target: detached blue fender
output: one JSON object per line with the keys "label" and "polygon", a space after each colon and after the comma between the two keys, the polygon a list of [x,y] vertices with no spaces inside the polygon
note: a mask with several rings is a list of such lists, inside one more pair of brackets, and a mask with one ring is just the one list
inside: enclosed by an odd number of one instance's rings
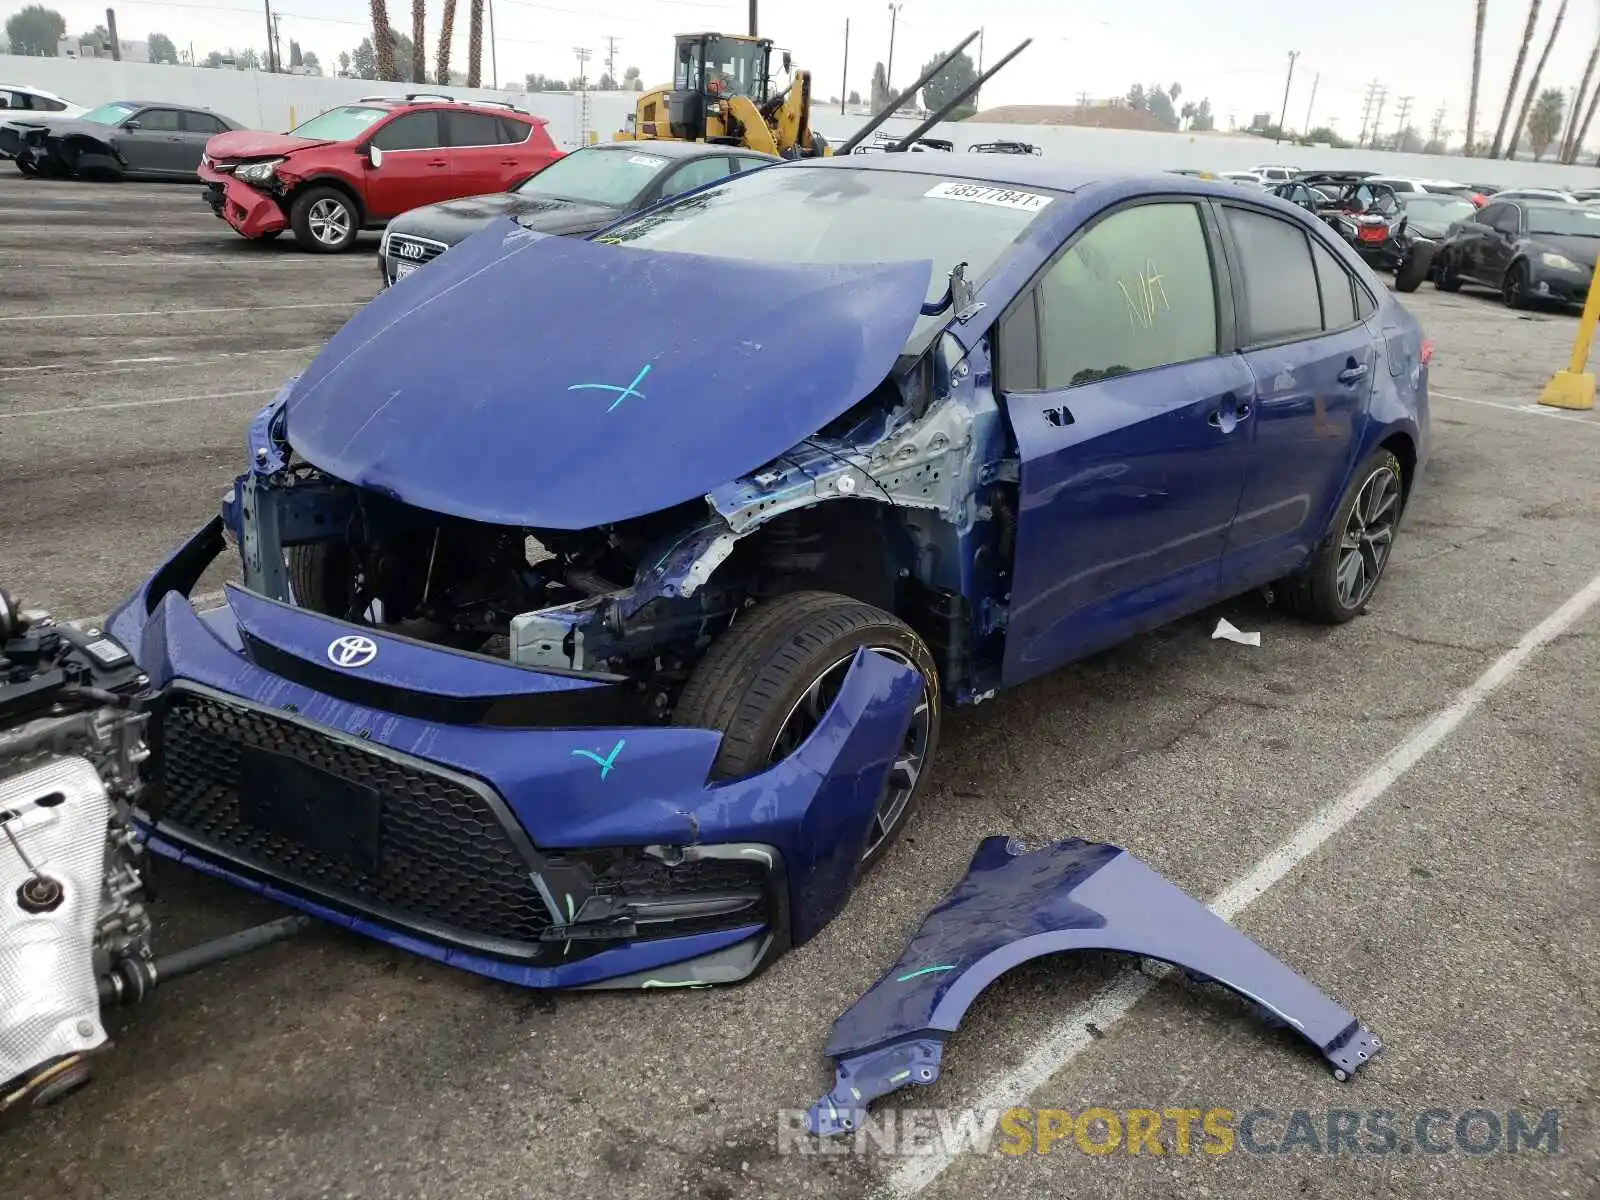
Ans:
{"label": "detached blue fender", "polygon": [[836,1021],[826,1053],[836,1061],[837,1077],[833,1090],[811,1107],[810,1129],[823,1137],[856,1128],[869,1101],[910,1084],[928,1085],[938,1077],[944,1042],[985,987],[1014,966],[1042,955],[1077,950],[1117,951],[1165,961],[1232,990],[1296,1030],[1319,1049],[1342,1081],[1382,1049],[1379,1038],[1312,984],[1119,846],[1069,839],[1027,854],[1006,837],[989,837],[980,846],[962,880],[926,918],[897,963]]}

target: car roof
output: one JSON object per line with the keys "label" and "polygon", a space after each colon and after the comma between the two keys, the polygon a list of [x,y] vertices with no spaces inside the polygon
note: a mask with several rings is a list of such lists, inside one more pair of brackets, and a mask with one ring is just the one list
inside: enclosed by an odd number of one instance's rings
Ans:
{"label": "car roof", "polygon": [[1556,199],[1540,199],[1523,202],[1522,206],[1531,210],[1569,210],[1582,207],[1582,205]]}
{"label": "car roof", "polygon": [[53,99],[65,99],[57,94],[33,85],[7,82],[0,80],[0,90],[18,91]]}
{"label": "car roof", "polygon": [[578,148],[582,150],[607,151],[626,151],[675,159],[688,159],[731,154],[755,157],[776,162],[783,160],[745,147],[699,142],[642,139],[636,140],[601,142]]}
{"label": "car roof", "polygon": [[[1025,156],[918,155],[909,153],[886,153],[867,155],[845,155],[797,160],[794,165],[869,171],[882,170],[966,179],[997,184],[1042,186],[1065,192],[1107,179],[1125,177],[1125,173],[1099,171],[1083,166],[1066,166],[1049,160]],[[1172,180],[1173,176],[1151,172],[1149,178]]]}
{"label": "car roof", "polygon": [[211,109],[190,104],[166,101],[131,99],[121,99],[107,102],[107,104],[128,105],[140,108],[159,108],[205,113],[216,115]]}

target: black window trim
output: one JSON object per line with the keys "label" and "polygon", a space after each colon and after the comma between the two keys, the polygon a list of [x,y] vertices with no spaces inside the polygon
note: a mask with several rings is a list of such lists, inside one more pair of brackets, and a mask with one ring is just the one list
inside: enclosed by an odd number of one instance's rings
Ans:
{"label": "black window trim", "polygon": [[[1188,192],[1152,192],[1129,198],[1102,209],[1085,222],[1038,267],[1001,314],[994,327],[997,344],[997,393],[1016,395],[1045,395],[1086,387],[1092,383],[1046,387],[1047,353],[1043,338],[1043,307],[1037,296],[1041,281],[1073,246],[1105,220],[1130,209],[1166,203],[1185,203],[1196,207],[1211,267],[1216,317],[1217,349],[1210,355],[1147,367],[1115,377],[1121,379],[1232,354],[1236,348],[1236,302],[1231,285],[1232,275],[1210,196]],[[1006,346],[1020,335],[1026,337],[1030,323],[1033,347]],[[1023,381],[1012,373],[1028,369],[1027,386],[1016,386]],[[1022,316],[1025,308],[1031,312],[1030,318]]]}
{"label": "black window trim", "polygon": [[[1344,262],[1340,249],[1318,229],[1280,213],[1230,198],[1217,202],[1221,208],[1231,208],[1272,219],[1296,229],[1307,239],[1307,254],[1311,261],[1313,278],[1318,281],[1318,306],[1323,328],[1265,341],[1248,341],[1245,323],[1246,304],[1242,271],[1234,276],[1236,310],[1238,314],[1238,349],[1241,353],[1276,348],[1348,331],[1364,324],[1371,314],[1360,316],[1362,306],[1357,292],[1352,291],[1352,302],[1358,318],[1355,322],[1332,329],[1327,328],[1327,317],[1322,305],[1320,281],[1316,268],[1316,258],[1311,252],[1311,240],[1318,240],[1344,270],[1353,289],[1358,288],[1366,295],[1371,311],[1375,312],[1380,306],[1368,287]],[[1231,252],[1238,250],[1233,238],[1219,212],[1218,221]]]}

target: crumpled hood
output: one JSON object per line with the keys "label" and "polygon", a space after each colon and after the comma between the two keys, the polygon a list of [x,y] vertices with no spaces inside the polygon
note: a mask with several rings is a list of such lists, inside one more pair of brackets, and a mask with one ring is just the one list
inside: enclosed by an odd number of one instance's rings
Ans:
{"label": "crumpled hood", "polygon": [[295,151],[326,144],[328,139],[307,139],[286,134],[252,130],[238,130],[215,135],[207,141],[205,153],[214,160],[254,159],[285,156]]}
{"label": "crumpled hood", "polygon": [[412,209],[393,219],[388,226],[389,231],[434,239],[453,245],[485,227],[498,217],[514,217],[523,227],[545,233],[564,234],[593,231],[621,217],[623,213],[615,208],[515,193],[498,193],[470,197]]}
{"label": "crumpled hood", "polygon": [[536,234],[502,218],[374,299],[342,329],[295,383],[286,399],[287,439],[301,456],[334,476],[429,510],[495,524],[573,529],[619,521],[691,500],[774,459],[863,398],[889,374],[916,321],[930,280],[931,263],[808,265],[761,263],[646,250]]}

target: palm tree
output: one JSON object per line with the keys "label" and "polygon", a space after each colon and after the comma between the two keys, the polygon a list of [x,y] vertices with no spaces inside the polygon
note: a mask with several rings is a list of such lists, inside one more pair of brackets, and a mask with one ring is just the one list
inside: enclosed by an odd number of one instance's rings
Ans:
{"label": "palm tree", "polygon": [[371,0],[371,11],[373,26],[373,42],[377,75],[380,80],[395,81],[396,75],[393,52],[393,41],[390,35],[390,26],[388,21],[386,0]]}
{"label": "palm tree", "polygon": [[450,82],[449,64],[456,0],[443,0],[444,4],[441,30],[439,35],[437,83],[447,86]]}
{"label": "palm tree", "polygon": [[1507,127],[1526,60],[1536,28],[1541,0],[1530,0],[1528,17],[1523,37],[1509,85],[1506,98],[1490,153],[1491,158],[1501,158]]}
{"label": "palm tree", "polygon": [[1561,0],[1544,48],[1531,76],[1515,126],[1512,130],[1505,158],[1514,159],[1515,152],[1533,106],[1541,76],[1552,50],[1567,8],[1568,0]]}
{"label": "palm tree", "polygon": [[426,82],[425,31],[425,0],[412,0],[413,47],[411,80],[420,84]]}
{"label": "palm tree", "polygon": [[475,89],[481,85],[482,34],[483,27],[484,0],[470,0],[469,19],[469,62],[467,86]]}
{"label": "palm tree", "polygon": [[1568,162],[1575,162],[1593,120],[1600,105],[1600,84],[1597,84],[1590,98],[1588,106],[1584,113],[1583,120],[1573,135]]}
{"label": "palm tree", "polygon": [[1582,113],[1588,100],[1588,90],[1597,65],[1600,61],[1600,37],[1598,37],[1592,49],[1573,104],[1564,138],[1558,153],[1558,162],[1569,163],[1574,161],[1576,154],[1575,135],[1580,123]]}
{"label": "palm tree", "polygon": [[1481,76],[1483,46],[1487,7],[1487,0],[1477,0],[1473,59],[1469,105],[1467,119],[1465,155],[1471,156],[1474,152],[1477,114]]}

